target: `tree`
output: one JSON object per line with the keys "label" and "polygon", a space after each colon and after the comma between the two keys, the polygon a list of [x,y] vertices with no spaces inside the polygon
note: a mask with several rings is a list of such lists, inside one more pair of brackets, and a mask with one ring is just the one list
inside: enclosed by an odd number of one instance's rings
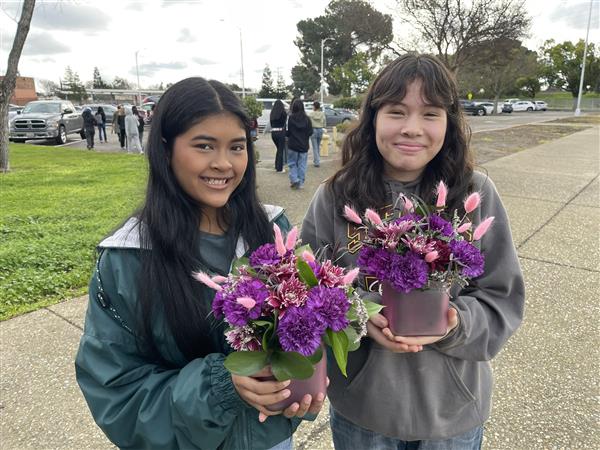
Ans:
{"label": "tree", "polygon": [[522,0],[397,0],[401,10],[399,16],[401,20],[412,27],[452,72],[456,74],[468,61],[476,56],[476,51],[482,44],[500,39],[517,40],[525,37],[530,24],[530,20]]}
{"label": "tree", "polygon": [[45,79],[38,79],[37,81],[44,91],[47,96],[53,96],[58,94],[59,88],[58,84],[53,81]]}
{"label": "tree", "polygon": [[94,67],[93,72],[93,77],[92,88],[97,89],[105,89],[111,87],[106,83],[104,82],[100,74],[98,67]]}
{"label": "tree", "polygon": [[461,72],[457,75],[461,91],[484,92],[486,96],[494,97],[496,105],[501,95],[516,89],[516,81],[521,77],[536,77],[538,70],[537,58],[536,53],[521,45],[521,41],[501,38],[490,42],[483,43],[473,48],[475,56],[471,60],[470,70]]}
{"label": "tree", "polygon": [[112,84],[112,88],[115,89],[123,89],[128,90],[132,88],[130,82],[127,80],[123,78],[119,77],[115,77],[115,78]]}
{"label": "tree", "polygon": [[276,86],[274,92],[274,97],[278,99],[283,99],[287,97],[288,93],[287,87],[284,80],[282,75],[278,72]]}
{"label": "tree", "polygon": [[263,70],[262,78],[262,82],[261,89],[259,93],[259,97],[266,98],[271,98],[275,96],[275,91],[273,86],[273,82],[272,73],[270,68],[268,64],[266,64]]}
{"label": "tree", "polygon": [[[393,37],[392,19],[390,15],[384,14],[376,10],[367,2],[360,0],[334,0],[329,3],[324,15],[315,18],[300,21],[297,25],[299,36],[294,43],[301,52],[301,60],[299,65],[305,67],[305,71],[297,70],[296,77],[301,78],[305,85],[315,75],[319,77],[321,65],[321,41],[328,38],[324,45],[323,59],[324,63],[324,77],[328,83],[330,92],[336,94],[340,92],[340,88],[336,83],[332,73],[328,68],[344,65],[358,53],[366,53],[368,61],[377,61],[383,51],[387,48]],[[294,91],[299,91],[303,88],[295,87]]]}
{"label": "tree", "polygon": [[339,89],[339,93],[345,97],[350,97],[351,95],[365,92],[375,76],[373,66],[370,62],[367,54],[362,52],[355,55],[342,66],[336,66],[332,72],[332,77]]}
{"label": "tree", "polygon": [[242,101],[247,112],[250,117],[254,119],[260,117],[263,111],[263,105],[261,102],[257,101],[255,97],[251,96],[246,96]]}
{"label": "tree", "polygon": [[307,97],[311,97],[319,90],[320,84],[320,78],[318,72],[303,65],[297,65],[292,68],[291,73],[292,82],[291,90],[294,97],[299,97],[303,96]]}
{"label": "tree", "polygon": [[8,144],[8,132],[7,128],[8,118],[8,106],[16,85],[16,80],[18,72],[18,66],[20,58],[30,27],[35,5],[35,0],[24,0],[19,21],[11,50],[9,54],[6,72],[3,78],[0,82],[0,171],[7,172],[10,170],[10,164]]}
{"label": "tree", "polygon": [[73,71],[68,65],[65,69],[64,77],[61,83],[61,89],[68,99],[75,100],[80,102],[87,97],[86,89],[84,85],[81,81],[79,76],[77,72]]}
{"label": "tree", "polygon": [[516,86],[520,89],[526,92],[529,97],[534,98],[536,94],[541,90],[541,84],[539,78],[536,76],[528,76],[526,77],[521,77],[516,80]]}
{"label": "tree", "polygon": [[[581,39],[575,44],[569,41],[557,44],[552,39],[545,42],[543,46],[540,50],[540,54],[542,61],[542,67],[543,77],[549,86],[557,88],[571,93],[573,97],[577,97],[579,89],[584,48],[585,42]],[[588,92],[588,85],[593,89],[599,85],[600,81],[600,55],[596,54],[596,49],[593,43],[588,43],[588,48],[586,57],[585,80],[583,88],[583,92]]]}

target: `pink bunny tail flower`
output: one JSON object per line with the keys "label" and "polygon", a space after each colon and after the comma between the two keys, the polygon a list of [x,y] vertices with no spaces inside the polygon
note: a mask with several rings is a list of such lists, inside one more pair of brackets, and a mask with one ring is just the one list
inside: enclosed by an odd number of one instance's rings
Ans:
{"label": "pink bunny tail flower", "polygon": [[314,262],[315,260],[315,259],[314,255],[310,252],[306,250],[302,252],[302,259],[306,261],[307,262]]}
{"label": "pink bunny tail flower", "polygon": [[439,253],[436,251],[432,251],[428,253],[427,253],[424,258],[427,263],[430,263],[434,261],[439,258]]}
{"label": "pink bunny tail flower", "polygon": [[404,205],[405,210],[408,212],[412,212],[414,209],[414,205],[411,200],[407,197],[403,197]]}
{"label": "pink bunny tail flower", "polygon": [[360,217],[352,208],[347,205],[344,208],[344,217],[350,221],[357,224],[362,224],[362,221]]}
{"label": "pink bunny tail flower", "polygon": [[286,249],[282,235],[281,230],[277,224],[273,225],[275,237],[275,244],[276,250],[279,256],[281,256],[285,255],[286,251]]}
{"label": "pink bunny tail flower", "polygon": [[210,288],[215,290],[218,291],[222,290],[222,287],[214,281],[212,280],[210,276],[205,273],[200,271],[201,272],[193,272],[192,275],[194,278],[204,284]]}
{"label": "pink bunny tail flower", "polygon": [[494,215],[486,219],[479,224],[475,229],[474,233],[473,234],[473,240],[477,241],[477,240],[481,239],[486,232],[487,232],[491,225],[494,219]]}
{"label": "pink bunny tail flower", "polygon": [[351,270],[343,277],[342,282],[345,285],[349,285],[352,283],[359,273],[360,269],[356,268]]}
{"label": "pink bunny tail flower", "polygon": [[464,206],[466,213],[470,213],[476,209],[479,206],[481,199],[480,193],[474,192],[467,197],[464,202]]}
{"label": "pink bunny tail flower", "polygon": [[443,181],[440,181],[437,188],[437,198],[436,207],[439,208],[443,208],[445,205],[448,191],[447,187]]}
{"label": "pink bunny tail flower", "polygon": [[214,276],[210,279],[213,279],[211,280],[218,284],[221,284],[227,281],[228,279],[228,278],[223,276],[217,275],[218,276]]}
{"label": "pink bunny tail flower", "polygon": [[365,212],[365,215],[368,220],[374,224],[378,226],[383,226],[383,222],[380,216],[373,210],[368,208]]}
{"label": "pink bunny tail flower", "polygon": [[256,304],[256,301],[250,297],[238,297],[236,300],[237,303],[243,306],[247,309],[249,310],[253,308]]}
{"label": "pink bunny tail flower", "polygon": [[289,232],[287,236],[286,242],[286,246],[285,244],[287,250],[290,250],[294,248],[296,244],[298,234],[298,230],[297,227],[293,227]]}
{"label": "pink bunny tail flower", "polygon": [[458,227],[457,231],[460,235],[461,234],[471,229],[473,223],[467,222]]}

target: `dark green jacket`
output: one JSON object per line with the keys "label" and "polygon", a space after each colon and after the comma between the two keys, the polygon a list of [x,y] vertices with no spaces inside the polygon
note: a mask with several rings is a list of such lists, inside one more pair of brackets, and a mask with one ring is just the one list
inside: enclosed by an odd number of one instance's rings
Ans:
{"label": "dark green jacket", "polygon": [[[183,357],[160,316],[153,327],[159,350],[164,359],[174,364],[175,368],[166,368],[148,361],[139,353],[133,332],[137,297],[136,275],[140,267],[140,247],[133,218],[125,226],[100,244],[101,255],[97,271],[92,278],[89,289],[90,299],[87,312],[84,331],[75,363],[77,380],[96,422],[110,440],[120,448],[134,449],[267,449],[288,438],[300,423],[299,419],[288,419],[281,415],[269,417],[262,425],[258,420],[258,411],[244,402],[237,394],[228,371],[223,366],[224,357],[230,350],[225,341],[220,326],[211,336],[220,352],[190,361]],[[270,216],[284,230],[290,229],[289,223],[281,208],[266,208]],[[246,252],[241,240],[236,250],[237,257]]]}

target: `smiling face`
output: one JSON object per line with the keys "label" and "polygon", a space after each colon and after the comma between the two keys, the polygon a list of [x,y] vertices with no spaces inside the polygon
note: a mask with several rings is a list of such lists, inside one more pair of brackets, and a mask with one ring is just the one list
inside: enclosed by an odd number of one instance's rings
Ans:
{"label": "smiling face", "polygon": [[447,125],[447,115],[445,109],[431,104],[423,97],[421,80],[414,80],[407,88],[405,97],[398,103],[391,103],[383,105],[378,111],[375,121],[376,142],[378,149],[384,160],[384,171],[385,175],[398,181],[407,182],[417,179],[422,173],[429,162],[436,156],[443,146]]}
{"label": "smiling face", "polygon": [[202,205],[203,212],[200,227],[203,231],[219,232],[216,228],[218,214],[218,210],[223,207],[242,180],[248,163],[247,141],[245,128],[239,118],[231,113],[226,112],[209,116],[193,126],[184,133],[176,137],[174,141],[171,159],[171,167],[179,184],[188,195]]}

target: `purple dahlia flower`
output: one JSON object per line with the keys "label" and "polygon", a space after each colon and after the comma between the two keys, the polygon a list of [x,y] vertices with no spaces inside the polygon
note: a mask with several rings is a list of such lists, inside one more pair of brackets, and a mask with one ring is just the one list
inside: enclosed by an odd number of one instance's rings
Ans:
{"label": "purple dahlia flower", "polygon": [[255,268],[259,268],[263,266],[273,266],[279,264],[281,261],[281,256],[278,254],[274,244],[269,243],[261,246],[256,249],[250,256],[249,261],[251,266]]}
{"label": "purple dahlia flower", "polygon": [[474,246],[470,243],[466,241],[451,241],[449,245],[454,258],[462,267],[461,274],[466,277],[472,278],[480,276],[484,270],[484,259],[479,249]]}
{"label": "purple dahlia flower", "polygon": [[307,307],[297,307],[293,306],[286,309],[285,313],[278,323],[277,333],[281,346],[284,351],[295,351],[305,356],[309,356],[313,354],[321,344],[321,339],[326,329],[326,325],[322,320],[319,314],[314,309]]}
{"label": "purple dahlia flower", "polygon": [[363,273],[374,276],[380,280],[384,279],[390,268],[391,262],[393,255],[392,253],[384,249],[379,248],[377,249],[369,246],[363,245],[359,253],[357,264]]}
{"label": "purple dahlia flower", "polygon": [[[261,314],[263,304],[265,300],[269,295],[267,288],[261,281],[254,279],[242,281],[238,283],[234,290],[226,294],[223,300],[222,309],[224,316],[228,323],[232,325],[243,326],[247,324],[250,320],[257,319]],[[256,302],[252,308],[248,309],[236,300],[241,297],[248,297],[252,299]]]}
{"label": "purple dahlia flower", "polygon": [[324,323],[335,332],[339,331],[347,327],[349,322],[345,315],[351,306],[344,291],[339,288],[330,288],[322,286],[317,286],[309,291],[308,298],[306,305],[318,313]]}
{"label": "purple dahlia flower", "polygon": [[423,287],[427,282],[429,271],[427,263],[419,255],[409,251],[404,255],[394,254],[391,263],[391,267],[386,275],[385,279],[391,283],[395,289],[406,293],[412,290]]}
{"label": "purple dahlia flower", "polygon": [[452,224],[440,216],[436,214],[429,216],[428,220],[430,229],[436,231],[440,232],[443,236],[452,236],[453,230]]}

